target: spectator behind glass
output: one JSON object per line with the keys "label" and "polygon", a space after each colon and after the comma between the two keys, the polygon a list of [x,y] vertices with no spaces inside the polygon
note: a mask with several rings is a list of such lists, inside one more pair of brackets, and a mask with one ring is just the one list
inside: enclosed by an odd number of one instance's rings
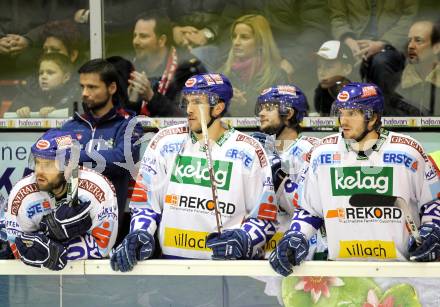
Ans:
{"label": "spectator behind glass", "polygon": [[352,1],[348,0],[329,0],[329,4],[332,31],[334,38],[343,42],[352,50],[352,54],[358,62],[362,61],[361,70],[362,79],[377,84],[383,91],[385,102],[384,115],[393,115],[402,110],[396,110],[396,106],[391,106],[390,99],[394,94],[404,68],[404,56],[402,52],[405,43],[408,30],[417,12],[418,0],[369,0]]}
{"label": "spectator behind glass", "polygon": [[185,81],[195,74],[207,71],[199,60],[184,50],[177,50],[172,44],[171,24],[167,16],[161,11],[151,11],[140,16],[135,25],[133,33],[133,47],[136,55],[133,61],[136,71],[133,71],[130,76],[128,91],[131,105],[130,108],[135,109],[138,114],[147,115],[152,117],[159,116],[177,116],[181,114],[181,110],[178,108],[180,93]]}
{"label": "spectator behind glass", "polygon": [[288,80],[287,74],[281,67],[282,58],[275,42],[268,22],[266,18],[260,15],[244,15],[236,20],[232,25],[231,30],[231,36],[232,44],[225,64],[222,68],[223,73],[228,76],[234,86],[234,93],[233,102],[229,111],[229,116],[253,116],[255,103],[258,95],[262,90],[276,84],[286,84]]}
{"label": "spectator behind glass", "polygon": [[317,62],[317,75],[319,83],[315,90],[314,103],[316,111],[322,116],[330,116],[331,107],[339,91],[343,86],[351,81],[353,81],[351,75],[353,68],[353,58],[350,50],[343,44],[339,41],[335,40],[324,42],[316,54]]}
{"label": "spectator behind glass", "polygon": [[73,101],[79,96],[75,86],[72,86],[71,79],[72,65],[70,61],[65,55],[56,53],[43,55],[39,61],[38,82],[38,87],[32,83],[28,83],[22,88],[21,93],[15,100],[13,104],[19,117],[30,117],[30,112],[34,111],[39,112],[39,117],[47,117],[47,115],[57,109],[67,109],[72,111]]}
{"label": "spectator behind glass", "polygon": [[167,7],[167,11],[173,23],[173,38],[176,46],[185,48],[200,60],[209,70],[213,70],[220,65],[222,60],[220,56],[219,43],[220,32],[227,24],[222,17],[222,14],[229,2],[220,0],[191,1],[185,0],[165,0]]}
{"label": "spectator behind glass", "polygon": [[43,45],[43,51],[45,54],[50,53],[61,53],[68,57],[75,67],[81,65],[84,59],[82,52],[81,39],[81,34],[76,24],[70,20],[56,20],[58,21],[53,21],[46,24],[42,31]]}
{"label": "spectator behind glass", "polygon": [[126,93],[120,95],[120,104],[125,108],[129,108],[128,90],[130,75],[135,70],[132,62],[120,56],[112,56],[107,58],[106,57],[106,61],[112,64],[115,68],[120,78],[119,82],[121,91],[121,93]]}
{"label": "spectator behind glass", "polygon": [[403,100],[417,109],[420,113],[411,115],[419,115],[424,116],[433,115],[440,116],[440,95],[439,91],[440,85],[440,66],[439,62],[440,48],[440,22],[435,24],[431,21],[427,20],[422,20],[414,23],[409,30],[408,36],[407,59],[407,63],[402,75],[401,83],[398,89],[398,93],[403,96]]}

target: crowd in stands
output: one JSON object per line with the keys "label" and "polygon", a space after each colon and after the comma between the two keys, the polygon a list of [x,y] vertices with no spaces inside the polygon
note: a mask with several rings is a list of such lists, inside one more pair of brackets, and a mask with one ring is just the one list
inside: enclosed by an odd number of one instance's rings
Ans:
{"label": "crowd in stands", "polygon": [[[138,114],[154,117],[175,117],[184,115],[179,107],[183,83],[193,75],[205,72],[223,72],[231,81],[234,88],[234,102],[227,115],[237,117],[254,116],[256,98],[262,89],[278,84],[297,84],[303,89],[309,103],[309,116],[329,116],[331,107],[339,88],[349,81],[363,81],[378,84],[385,96],[385,116],[440,116],[440,76],[439,65],[440,43],[440,2],[427,0],[380,0],[246,1],[242,0],[226,1],[213,0],[205,1],[171,0],[141,1],[104,0],[105,51],[108,59],[120,73],[120,82],[126,93],[120,99],[124,107]],[[89,59],[89,24],[90,12],[87,1],[25,0],[13,0],[0,2],[0,102],[9,102],[7,111],[19,117],[46,117],[56,110],[65,110],[70,117],[75,110],[74,101],[81,102],[77,69]],[[51,71],[53,80],[46,76]]]}

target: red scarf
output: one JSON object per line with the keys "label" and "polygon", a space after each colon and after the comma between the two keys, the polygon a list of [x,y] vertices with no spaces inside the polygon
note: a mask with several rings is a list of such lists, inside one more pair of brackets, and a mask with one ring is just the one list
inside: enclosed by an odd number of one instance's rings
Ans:
{"label": "red scarf", "polygon": [[231,70],[237,74],[242,82],[244,82],[249,83],[254,77],[261,69],[261,57],[254,57],[244,60],[236,60],[232,65]]}

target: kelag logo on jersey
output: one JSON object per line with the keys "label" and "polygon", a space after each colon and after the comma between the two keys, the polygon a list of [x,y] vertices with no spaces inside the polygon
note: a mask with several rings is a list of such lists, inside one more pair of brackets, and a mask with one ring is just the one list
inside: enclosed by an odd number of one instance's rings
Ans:
{"label": "kelag logo on jersey", "polygon": [[[176,183],[196,185],[207,187],[211,187],[210,177],[206,159],[187,156],[180,156],[177,160],[171,175],[171,181]],[[214,177],[217,183],[217,189],[229,190],[232,169],[233,163],[219,160],[214,160],[213,163],[214,173]]]}
{"label": "kelag logo on jersey", "polygon": [[393,167],[331,167],[330,169],[332,189],[333,196],[348,196],[359,193],[386,195],[392,195],[393,191]]}
{"label": "kelag logo on jersey", "polygon": [[404,166],[413,172],[416,172],[418,168],[418,161],[413,157],[406,153],[402,152],[384,152],[383,157],[383,161],[385,164],[389,164],[402,165]]}

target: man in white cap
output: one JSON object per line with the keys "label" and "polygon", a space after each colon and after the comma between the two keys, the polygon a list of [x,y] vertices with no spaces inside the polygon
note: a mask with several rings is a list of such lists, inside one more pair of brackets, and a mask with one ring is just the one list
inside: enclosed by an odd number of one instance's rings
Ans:
{"label": "man in white cap", "polygon": [[339,90],[342,86],[348,83],[352,79],[351,75],[353,68],[353,58],[349,48],[337,40],[331,40],[323,43],[316,54],[317,58],[317,75],[319,83],[315,90],[314,103],[316,111],[320,113],[321,116],[328,116],[330,113],[331,106],[336,97]]}

